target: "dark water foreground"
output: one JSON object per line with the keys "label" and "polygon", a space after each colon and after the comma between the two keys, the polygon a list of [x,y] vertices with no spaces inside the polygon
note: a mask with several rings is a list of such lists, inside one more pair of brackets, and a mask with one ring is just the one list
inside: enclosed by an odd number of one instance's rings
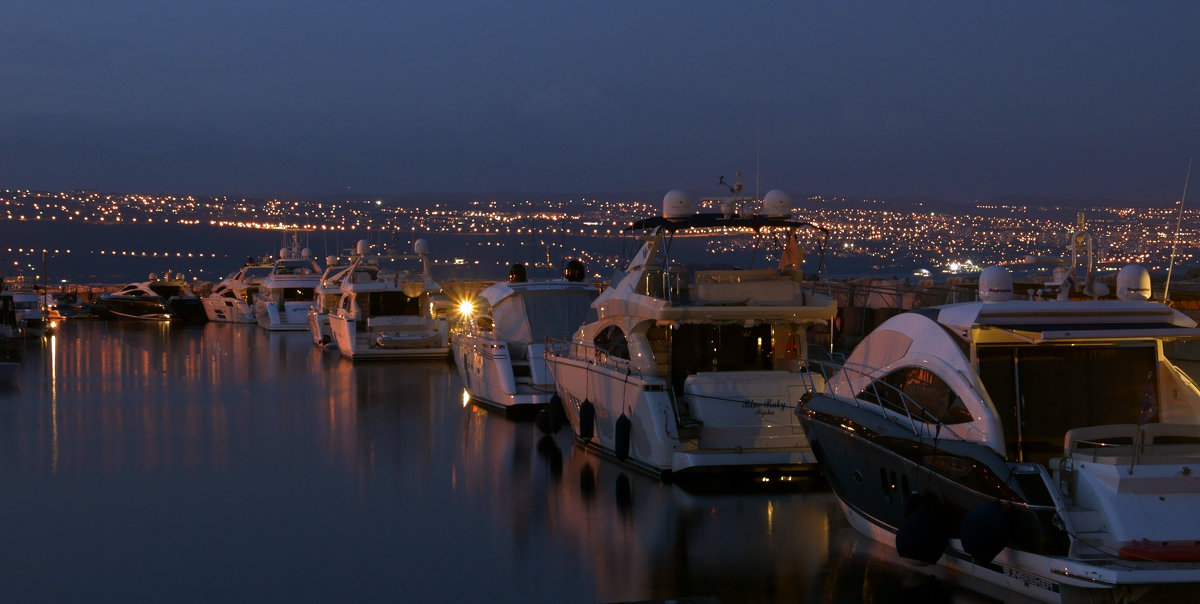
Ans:
{"label": "dark water foreground", "polygon": [[928,580],[849,529],[829,492],[693,494],[622,468],[573,446],[567,432],[544,438],[531,423],[515,423],[463,403],[462,387],[450,363],[353,363],[314,348],[306,333],[271,334],[252,326],[211,324],[193,329],[150,324],[73,321],[54,339],[27,347],[19,384],[0,387],[0,535],[0,599],[7,602],[116,601],[201,602],[455,602],[596,602],[695,597],[731,602],[980,601],[946,583]]}

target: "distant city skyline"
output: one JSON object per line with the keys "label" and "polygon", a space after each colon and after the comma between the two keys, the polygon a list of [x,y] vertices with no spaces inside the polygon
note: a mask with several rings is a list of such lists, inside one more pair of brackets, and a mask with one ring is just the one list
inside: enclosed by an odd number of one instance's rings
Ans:
{"label": "distant city skyline", "polygon": [[716,2],[494,3],[459,2],[403,4],[288,2],[161,4],[119,0],[101,5],[53,0],[0,6],[0,187],[61,191],[73,189],[171,194],[317,197],[353,193],[383,196],[460,193],[715,190],[717,177],[741,171],[748,187],[857,198],[923,198],[963,204],[1014,194],[1155,204],[1177,200],[1200,132],[1199,3],[1182,1],[970,4],[869,2],[742,4]]}

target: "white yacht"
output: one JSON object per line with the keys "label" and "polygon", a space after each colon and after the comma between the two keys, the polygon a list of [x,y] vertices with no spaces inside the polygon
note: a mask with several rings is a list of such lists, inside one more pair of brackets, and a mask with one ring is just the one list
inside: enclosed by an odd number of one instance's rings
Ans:
{"label": "white yacht", "polygon": [[349,359],[421,359],[446,358],[449,350],[447,317],[437,315],[431,295],[440,292],[440,287],[431,277],[427,241],[420,239],[414,243],[414,253],[376,256],[360,256],[354,260],[340,285],[341,295],[337,309],[329,317],[330,328],[340,354]]}
{"label": "white yacht", "polygon": [[262,327],[269,330],[295,330],[301,331],[309,329],[308,312],[313,307],[314,291],[319,282],[322,272],[316,261],[311,258],[308,248],[301,249],[295,241],[292,246],[281,249],[279,258],[274,262],[270,271],[261,281],[254,302],[254,314],[256,322]]}
{"label": "white yacht", "polygon": [[[824,230],[790,219],[791,202],[782,191],[772,191],[763,199],[763,214],[740,218],[732,207],[722,214],[693,214],[688,196],[677,189],[664,198],[664,216],[636,222],[629,230],[639,232],[642,245],[623,275],[614,276],[612,283],[591,305],[599,317],[578,330],[569,342],[552,345],[545,353],[566,415],[579,442],[664,477],[710,470],[763,470],[769,473],[814,470],[816,462],[792,411],[807,387],[804,372],[809,329],[829,325],[837,310],[833,299],[805,291],[802,272],[803,256],[795,237],[804,229]],[[672,263],[672,243],[679,249],[687,236],[698,236],[712,250],[726,250],[738,241],[745,243],[751,233],[762,246],[773,245],[777,267],[762,269],[719,268]]]}
{"label": "white yacht", "polygon": [[554,395],[554,383],[544,358],[546,338],[565,339],[583,323],[590,311],[590,305],[599,293],[595,287],[583,282],[585,276],[583,264],[574,259],[568,265],[562,280],[525,281],[523,265],[514,265],[509,281],[497,283],[484,289],[477,297],[474,307],[462,313],[465,321],[452,338],[453,354],[463,383],[470,397],[481,405],[505,412],[510,417],[532,414],[549,403]]}
{"label": "white yacht", "polygon": [[205,313],[209,321],[243,323],[255,323],[254,306],[254,298],[261,282],[273,269],[273,263],[248,261],[244,266],[226,277],[215,287],[211,293],[201,298]]}
{"label": "white yacht", "polygon": [[330,255],[326,260],[326,267],[314,292],[313,306],[308,313],[308,326],[315,345],[325,347],[336,346],[329,323],[329,315],[336,309],[341,297],[341,283],[350,271],[354,259],[369,252],[369,241],[359,240],[354,254],[348,254],[346,258]]}
{"label": "white yacht", "polygon": [[1163,304],[1149,301],[1150,281],[1147,271],[1131,264],[1117,274],[1117,299],[1098,299],[1107,292],[1089,279],[1062,279],[1059,300],[1013,299],[1013,279],[1004,267],[988,267],[980,277],[980,300],[913,311],[894,316],[865,337],[842,366],[834,368],[797,412],[824,473],[851,525],[911,562],[949,566],[965,582],[980,580],[1046,602],[1158,602],[1183,596],[1190,602],[1200,582],[1200,389],[1163,354],[1163,341],[1197,337],[1196,322]]}

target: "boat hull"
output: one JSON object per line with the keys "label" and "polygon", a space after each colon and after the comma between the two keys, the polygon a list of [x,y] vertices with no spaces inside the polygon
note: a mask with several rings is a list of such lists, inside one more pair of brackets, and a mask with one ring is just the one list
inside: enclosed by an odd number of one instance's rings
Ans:
{"label": "boat hull", "polygon": [[312,306],[312,302],[274,302],[260,298],[255,302],[254,313],[255,319],[259,326],[271,331],[303,331],[309,329],[308,314]]}
{"label": "boat hull", "polygon": [[[714,473],[810,474],[816,472],[816,459],[790,408],[805,389],[799,379],[782,372],[714,372],[702,380],[725,383],[724,390],[712,396],[696,391],[686,395],[691,417],[681,420],[670,385],[656,378],[643,378],[628,369],[555,354],[546,355],[566,416],[578,441],[619,460],[662,476],[684,479],[689,474]],[[768,383],[771,394],[765,404],[761,391],[751,392]],[[629,422],[627,431],[617,423],[623,417]]]}
{"label": "boat hull", "polygon": [[504,341],[482,338],[472,334],[459,334],[453,341],[453,355],[462,381],[472,400],[482,406],[505,413],[509,417],[531,417],[549,404],[555,393],[554,384],[543,355],[544,345],[538,344],[527,345],[526,360],[514,359],[508,344]]}
{"label": "boat hull", "polygon": [[[943,441],[938,448],[904,435],[904,430],[885,425],[881,414],[817,396],[799,414],[825,475],[850,524],[858,531],[889,547],[896,547],[902,531],[913,531],[914,522],[906,522],[919,506],[929,506],[931,524],[920,527],[923,535],[942,535],[937,563],[979,580],[1048,602],[1135,600],[1150,592],[1150,602],[1169,594],[1179,586],[1165,584],[1200,581],[1200,563],[1167,564],[1100,558],[1084,559],[1068,557],[1070,541],[1053,504],[1036,490],[1043,474],[1000,476],[1003,458],[990,459],[973,448],[981,445],[959,441]],[[963,545],[964,520],[971,511],[988,504],[1002,507],[1008,543],[991,561],[972,556]],[[973,455],[960,454],[971,448]]]}
{"label": "boat hull", "polygon": [[245,302],[226,298],[205,297],[201,299],[207,319],[214,322],[244,323],[251,324],[256,322],[253,307]]}
{"label": "boat hull", "polygon": [[379,340],[382,333],[368,330],[359,330],[358,321],[336,315],[329,316],[330,330],[339,352],[343,357],[353,360],[399,360],[446,359],[450,352],[447,327],[444,321],[432,321],[428,329],[423,331],[421,337],[410,340],[411,346],[390,346],[380,345]]}

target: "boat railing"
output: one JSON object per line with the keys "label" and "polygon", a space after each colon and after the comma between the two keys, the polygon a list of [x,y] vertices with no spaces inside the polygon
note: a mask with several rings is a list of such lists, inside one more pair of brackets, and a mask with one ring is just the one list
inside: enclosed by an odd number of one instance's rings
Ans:
{"label": "boat railing", "polygon": [[[942,421],[939,417],[896,386],[871,376],[878,369],[864,365],[815,359],[804,361],[804,369],[801,374],[811,395],[821,394],[846,401],[859,408],[868,409],[895,421],[905,420],[914,434],[925,434],[937,438],[945,435],[963,439],[958,429]],[[815,378],[819,374],[823,379],[825,391],[819,392]]]}
{"label": "boat railing", "polygon": [[618,372],[632,377],[643,378],[643,373],[628,360],[615,356],[607,349],[593,345],[566,340],[546,339],[544,356],[555,356],[587,362],[592,365]]}

